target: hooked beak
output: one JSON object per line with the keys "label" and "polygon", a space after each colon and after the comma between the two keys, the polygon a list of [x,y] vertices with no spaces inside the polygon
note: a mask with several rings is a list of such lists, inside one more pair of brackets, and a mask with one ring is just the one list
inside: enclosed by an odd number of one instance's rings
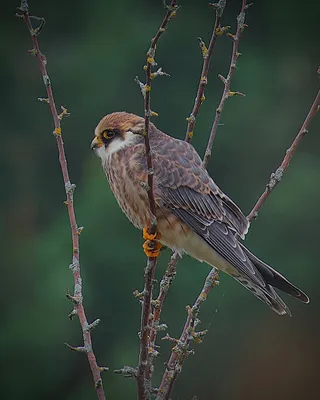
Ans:
{"label": "hooked beak", "polygon": [[101,140],[102,139],[100,139],[97,137],[96,137],[92,140],[91,145],[91,149],[94,150],[102,146],[103,144]]}

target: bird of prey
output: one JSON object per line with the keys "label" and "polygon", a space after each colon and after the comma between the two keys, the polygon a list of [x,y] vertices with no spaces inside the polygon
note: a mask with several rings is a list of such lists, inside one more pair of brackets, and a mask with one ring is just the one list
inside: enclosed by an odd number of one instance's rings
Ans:
{"label": "bird of prey", "polygon": [[[156,210],[158,237],[160,243],[180,253],[186,253],[197,260],[202,261],[230,275],[250,291],[279,315],[290,314],[290,310],[274,289],[279,289],[306,303],[310,302],[308,296],[292,284],[284,277],[249,251],[241,242],[249,228],[249,222],[235,203],[219,189],[203,165],[200,157],[192,145],[184,141],[176,139],[162,132],[150,123],[149,138],[153,164],[153,187]],[[147,180],[147,160],[143,134],[145,128],[144,119],[134,114],[123,112],[116,112],[105,116],[97,125],[91,147],[101,159],[103,168],[119,206],[134,226],[146,232],[152,216],[150,210],[147,191],[144,184]]]}

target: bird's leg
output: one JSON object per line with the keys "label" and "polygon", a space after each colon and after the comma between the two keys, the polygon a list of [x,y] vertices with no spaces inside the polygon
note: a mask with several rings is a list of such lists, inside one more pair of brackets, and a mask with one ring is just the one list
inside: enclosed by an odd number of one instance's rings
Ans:
{"label": "bird's leg", "polygon": [[148,228],[144,226],[143,231],[143,237],[145,240],[143,247],[144,251],[148,258],[149,257],[157,257],[160,255],[160,251],[162,246],[160,242],[159,241],[161,237],[161,235],[158,231],[154,234],[149,234],[148,232]]}

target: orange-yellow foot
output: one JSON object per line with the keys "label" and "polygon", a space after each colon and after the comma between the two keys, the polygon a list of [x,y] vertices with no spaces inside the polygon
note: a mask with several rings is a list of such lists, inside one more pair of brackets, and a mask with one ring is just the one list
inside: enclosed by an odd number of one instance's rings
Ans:
{"label": "orange-yellow foot", "polygon": [[149,234],[148,231],[148,227],[144,227],[143,230],[143,237],[147,242],[147,240],[151,241],[156,240],[160,240],[161,238],[161,234],[158,232],[154,234]]}
{"label": "orange-yellow foot", "polygon": [[160,255],[160,251],[162,246],[160,242],[155,240],[146,240],[143,246],[144,251],[147,257],[157,257]]}

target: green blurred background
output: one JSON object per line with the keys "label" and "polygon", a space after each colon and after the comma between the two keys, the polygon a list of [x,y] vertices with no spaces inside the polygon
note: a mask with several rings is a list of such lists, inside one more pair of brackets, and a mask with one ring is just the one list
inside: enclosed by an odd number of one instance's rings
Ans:
{"label": "green blurred background", "polygon": [[[1,132],[1,299],[1,399],[96,399],[86,356],[68,351],[64,344],[82,345],[80,327],[76,318],[71,322],[66,318],[72,307],[64,295],[73,288],[72,275],[68,267],[71,260],[71,238],[64,201],[65,196],[49,108],[36,100],[46,94],[36,60],[26,52],[32,47],[24,21],[14,18],[15,2],[2,3],[0,80],[2,91],[0,124]],[[85,1],[39,1],[30,1],[30,13],[46,17],[47,24],[40,36],[41,50],[46,54],[57,105],[70,109],[71,117],[63,121],[64,140],[72,182],[76,182],[75,205],[78,223],[85,226],[81,239],[81,261],[84,284],[84,300],[88,319],[102,318],[101,324],[93,333],[94,348],[100,365],[107,365],[110,370],[137,363],[140,305],[132,295],[133,289],[142,289],[145,257],[141,248],[142,234],[133,228],[119,209],[109,189],[98,160],[89,148],[95,126],[103,115],[116,110],[143,114],[142,95],[133,79],[137,75],[144,80],[143,66],[146,50],[164,14],[161,0]],[[319,278],[320,118],[319,114],[298,150],[286,175],[263,208],[246,241],[249,248],[307,292],[312,299],[308,307],[284,295],[294,318],[279,317],[230,278],[221,275],[220,286],[212,291],[201,311],[202,329],[210,328],[203,344],[194,346],[197,353],[188,359],[174,391],[173,399],[191,399],[196,394],[200,400],[299,399],[318,399],[319,321]],[[316,70],[320,60],[318,43],[320,2],[257,2],[249,9],[246,29],[240,44],[241,57],[231,89],[246,93],[245,99],[235,97],[227,101],[208,169],[222,189],[248,213],[279,163],[305,117],[319,86]],[[204,1],[180,0],[181,9],[160,41],[156,60],[171,77],[158,77],[153,85],[152,108],[158,112],[157,126],[174,137],[184,138],[187,117],[192,107],[202,63],[197,37],[201,36],[208,44],[215,13]],[[185,305],[193,303],[208,271],[208,267],[186,257],[179,263],[177,277],[169,293],[161,321],[168,323],[170,336],[178,336],[185,320]],[[227,73],[232,43],[226,36],[218,40],[212,63],[206,97],[197,122],[193,144],[202,155],[223,87],[217,75]],[[135,399],[135,382],[107,372],[103,377],[108,399]],[[241,1],[229,0],[222,21],[234,32]],[[156,362],[155,387],[159,381],[170,350],[170,342],[161,342],[161,354]],[[156,277],[161,278],[171,253],[166,250],[161,258]]]}

